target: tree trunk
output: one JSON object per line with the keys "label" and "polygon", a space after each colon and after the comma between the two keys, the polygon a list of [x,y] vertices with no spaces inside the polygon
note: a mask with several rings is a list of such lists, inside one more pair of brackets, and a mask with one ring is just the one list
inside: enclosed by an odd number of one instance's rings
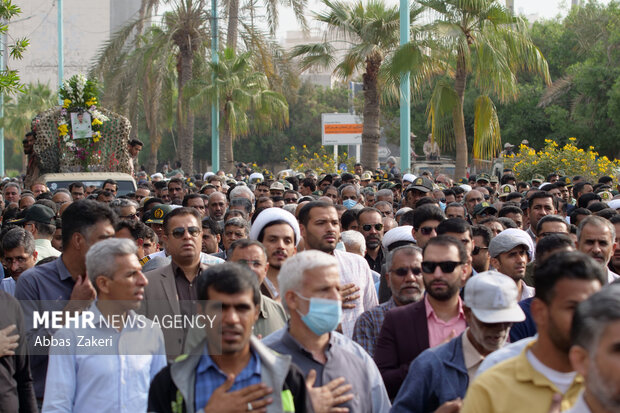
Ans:
{"label": "tree trunk", "polygon": [[228,125],[227,113],[225,109],[222,112],[220,127],[221,134],[220,135],[220,147],[221,163],[220,167],[227,173],[233,173],[234,171],[233,139],[230,132]]}
{"label": "tree trunk", "polygon": [[239,0],[230,0],[229,4],[228,17],[228,25],[227,32],[226,47],[236,51],[238,33],[239,11]]}
{"label": "tree trunk", "polygon": [[460,49],[457,53],[457,66],[455,76],[455,90],[458,96],[458,101],[453,113],[453,124],[455,136],[456,150],[456,157],[454,181],[467,176],[468,150],[464,118],[464,111],[463,107],[467,73],[464,53]]}
{"label": "tree trunk", "polygon": [[381,63],[381,58],[373,57],[366,60],[366,71],[363,75],[364,98],[362,143],[361,150],[361,161],[365,169],[374,170],[379,167],[378,156],[378,151],[380,135],[380,113],[379,96],[377,84],[378,74]]}
{"label": "tree trunk", "polygon": [[193,146],[194,124],[194,116],[184,95],[183,89],[188,82],[192,79],[193,73],[193,49],[191,44],[191,40],[187,39],[186,41],[179,44],[180,49],[177,62],[178,82],[177,115],[177,132],[178,138],[177,159],[181,160],[183,169],[186,173],[193,174]]}

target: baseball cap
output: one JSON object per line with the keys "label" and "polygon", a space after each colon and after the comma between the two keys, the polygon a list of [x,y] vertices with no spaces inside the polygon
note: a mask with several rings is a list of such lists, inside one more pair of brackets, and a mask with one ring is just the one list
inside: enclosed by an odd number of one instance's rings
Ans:
{"label": "baseball cap", "polygon": [[481,181],[483,181],[490,182],[490,178],[488,174],[484,173],[480,173],[476,178],[476,182]]}
{"label": "baseball cap", "polygon": [[532,179],[531,182],[536,182],[541,183],[543,182],[545,178],[541,175],[539,174],[535,174]]}
{"label": "baseball cap", "polygon": [[54,219],[55,215],[54,211],[49,207],[41,204],[33,204],[24,211],[23,218],[10,222],[16,224],[21,224],[32,221],[44,224],[52,224]]}
{"label": "baseball cap", "polygon": [[165,204],[160,204],[154,208],[149,211],[149,217],[145,221],[146,224],[163,224],[164,216],[174,209],[173,206]]}
{"label": "baseball cap", "polygon": [[494,215],[497,211],[496,207],[491,204],[487,202],[483,202],[476,205],[473,210],[473,215],[478,215],[486,211],[492,210]]}
{"label": "baseball cap", "polygon": [[424,176],[420,176],[415,179],[406,189],[406,191],[408,191],[414,189],[418,190],[422,192],[429,192],[433,190],[433,185],[432,181]]}
{"label": "baseball cap", "polygon": [[521,322],[525,320],[525,315],[518,304],[518,289],[516,283],[509,277],[496,271],[491,270],[480,273],[468,280],[464,289],[464,297],[463,304],[471,309],[475,317],[483,323],[494,323]]}
{"label": "baseball cap", "polygon": [[280,182],[276,181],[277,182],[273,182],[270,187],[270,191],[273,190],[280,191],[284,191],[285,189],[284,185]]}
{"label": "baseball cap", "polygon": [[515,192],[518,190],[514,186],[509,184],[505,184],[500,187],[499,196],[499,198],[505,197],[511,193]]}
{"label": "baseball cap", "polygon": [[525,245],[528,249],[528,253],[532,259],[534,247],[532,239],[525,231],[515,228],[511,228],[503,231],[492,239],[489,245],[489,254],[494,258],[502,253],[507,252],[520,245]]}

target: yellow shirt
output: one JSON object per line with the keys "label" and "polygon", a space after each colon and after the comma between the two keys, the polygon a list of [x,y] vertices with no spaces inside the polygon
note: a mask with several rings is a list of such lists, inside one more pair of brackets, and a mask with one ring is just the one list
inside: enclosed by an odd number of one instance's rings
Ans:
{"label": "yellow shirt", "polygon": [[[526,353],[536,341],[533,341],[517,356],[503,362],[481,374],[468,388],[461,413],[512,413],[517,412],[538,413],[548,413],[553,395],[560,392],[554,384],[542,374],[534,369],[527,359]],[[565,411],[571,408],[576,401],[583,386],[583,377],[576,375],[574,380],[567,392],[562,396],[561,411]]]}

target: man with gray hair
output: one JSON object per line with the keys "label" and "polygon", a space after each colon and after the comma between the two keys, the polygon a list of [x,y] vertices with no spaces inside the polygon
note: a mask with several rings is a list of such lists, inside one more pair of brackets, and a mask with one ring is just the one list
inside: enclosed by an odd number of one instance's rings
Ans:
{"label": "man with gray hair", "polygon": [[3,193],[6,206],[12,203],[18,204],[21,194],[21,188],[17,183],[13,182],[9,182],[5,184],[3,189]]}
{"label": "man with gray hair", "polygon": [[243,185],[237,185],[230,191],[229,196],[231,202],[236,199],[240,198],[244,198],[248,200],[254,205],[255,199],[255,195],[247,186]]}
{"label": "man with gray hair", "polygon": [[620,277],[619,275],[609,269],[608,265],[617,247],[615,226],[608,220],[599,216],[591,215],[582,220],[577,231],[577,249],[589,255],[593,258],[607,271],[608,283],[612,282]]}
{"label": "man with gray hair", "polygon": [[365,238],[360,232],[353,230],[348,230],[341,233],[341,240],[344,244],[346,251],[352,253],[359,255],[363,257],[366,252]]}
{"label": "man with gray hair", "polygon": [[[294,363],[308,376],[308,386],[322,386],[330,380],[340,384],[339,393],[332,407],[342,407],[354,412],[384,412],[389,409],[390,403],[378,369],[366,352],[357,344],[343,335],[334,331],[338,327],[342,315],[339,267],[337,258],[324,252],[313,250],[308,250],[295,255],[285,262],[278,276],[283,305],[291,317],[289,325],[265,338],[262,342],[281,354],[290,354]],[[347,386],[342,386],[342,377],[349,384],[352,394],[348,394]]]}
{"label": "man with gray hair", "polygon": [[[80,316],[83,321],[92,316],[93,326],[88,327],[88,323],[79,323],[79,327],[67,327],[57,330],[53,338],[68,345],[51,346],[43,406],[44,412],[91,411],[115,413],[146,411],[150,382],[166,364],[164,341],[160,327],[144,317],[135,313],[144,297],[144,288],[148,283],[136,256],[137,248],[130,239],[109,239],[94,244],[86,255],[86,269],[90,281],[97,291],[97,301],[91,304]],[[118,391],[100,391],[103,383]]]}
{"label": "man with gray hair", "polygon": [[394,199],[394,194],[392,190],[388,189],[381,189],[375,193],[375,203],[381,202],[383,201],[387,202],[391,205],[393,205]]}
{"label": "man with gray hair", "polygon": [[358,317],[354,327],[353,340],[359,344],[373,357],[376,343],[386,313],[393,308],[419,301],[423,296],[425,290],[421,272],[422,250],[418,247],[410,245],[398,247],[387,254],[385,267],[387,284],[391,291],[391,296],[389,300],[365,312]]}
{"label": "man with gray hair", "polygon": [[9,276],[1,281],[0,285],[0,289],[14,296],[16,283],[21,274],[35,265],[37,257],[37,252],[35,249],[35,241],[31,233],[21,228],[14,228],[5,233],[1,241],[2,251],[2,262],[7,271]]}
{"label": "man with gray hair", "polygon": [[118,216],[122,220],[140,220],[137,214],[138,204],[132,200],[126,199],[114,199],[109,205]]}
{"label": "man with gray hair", "polygon": [[566,413],[603,413],[620,411],[620,382],[617,375],[618,370],[617,351],[620,341],[620,285],[614,284],[603,289],[578,305],[573,318],[571,332],[571,340],[572,346],[569,352],[571,364],[577,373],[584,377],[585,381],[584,388],[573,407]]}
{"label": "man with gray hair", "polygon": [[227,260],[228,256],[228,250],[233,242],[240,239],[247,239],[250,231],[250,224],[244,219],[240,217],[233,217],[225,221],[222,237],[223,251],[220,253],[211,254],[214,256]]}

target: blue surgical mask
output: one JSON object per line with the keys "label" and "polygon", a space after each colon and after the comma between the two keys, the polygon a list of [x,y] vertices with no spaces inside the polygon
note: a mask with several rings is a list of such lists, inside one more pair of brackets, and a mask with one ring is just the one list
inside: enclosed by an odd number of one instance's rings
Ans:
{"label": "blue surgical mask", "polygon": [[301,298],[310,302],[308,313],[304,315],[297,311],[303,321],[309,329],[319,336],[332,331],[338,327],[342,314],[341,302],[338,300],[319,298],[317,297],[307,298],[297,293],[296,294]]}
{"label": "blue surgical mask", "polygon": [[348,199],[343,201],[343,205],[348,209],[350,209],[354,207],[357,203],[357,201],[350,199]]}
{"label": "blue surgical mask", "polygon": [[439,204],[439,205],[443,212],[444,210],[445,212],[446,207],[446,203],[444,203],[440,201]]}

